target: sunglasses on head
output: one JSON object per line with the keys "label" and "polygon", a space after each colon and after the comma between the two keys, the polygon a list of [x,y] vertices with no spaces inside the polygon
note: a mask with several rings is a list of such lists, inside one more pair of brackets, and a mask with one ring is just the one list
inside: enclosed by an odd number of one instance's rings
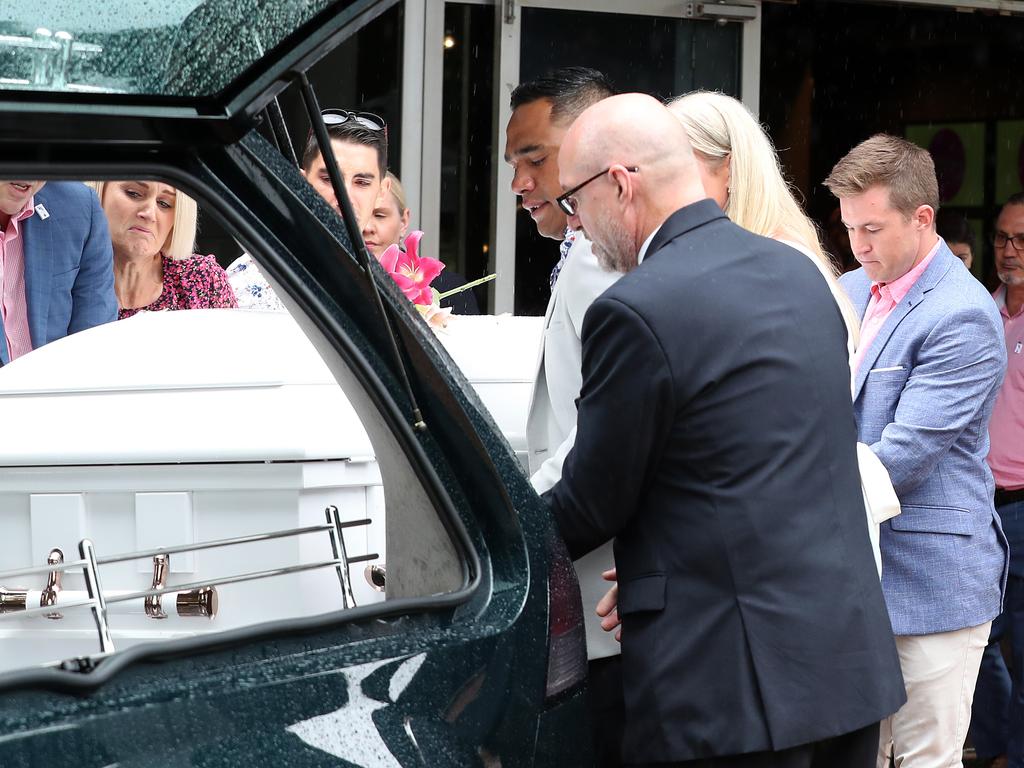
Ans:
{"label": "sunglasses on head", "polygon": [[329,126],[334,125],[341,125],[351,121],[363,127],[373,131],[382,131],[387,132],[387,126],[383,118],[375,114],[367,112],[356,112],[340,109],[324,109],[321,113],[324,124]]}

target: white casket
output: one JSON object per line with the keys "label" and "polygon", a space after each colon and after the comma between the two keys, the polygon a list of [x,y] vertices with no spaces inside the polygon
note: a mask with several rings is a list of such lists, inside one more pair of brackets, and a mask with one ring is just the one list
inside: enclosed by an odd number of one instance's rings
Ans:
{"label": "white casket", "polygon": [[[0,369],[0,404],[6,436],[0,454],[0,671],[97,653],[156,639],[167,639],[316,614],[385,598],[370,582],[371,568],[386,564],[384,496],[374,451],[356,413],[314,348],[287,313],[207,310],[142,314],[57,341]],[[540,341],[542,318],[455,317],[439,337],[468,376],[519,455],[525,458],[525,422]],[[97,594],[105,601],[107,637],[96,621]],[[58,575],[45,564],[57,561],[55,549],[72,565]],[[155,586],[169,592],[146,599],[132,596]],[[343,540],[344,569],[334,541]]]}

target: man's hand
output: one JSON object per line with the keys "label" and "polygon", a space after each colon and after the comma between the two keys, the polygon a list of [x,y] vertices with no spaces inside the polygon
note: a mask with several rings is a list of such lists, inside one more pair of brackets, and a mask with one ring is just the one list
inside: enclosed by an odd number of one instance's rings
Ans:
{"label": "man's hand", "polygon": [[618,590],[616,569],[612,568],[602,573],[602,578],[613,583],[610,589],[602,598],[597,605],[596,614],[602,617],[601,626],[605,631],[610,632],[619,628],[615,635],[617,641],[621,642],[621,624],[617,610],[617,596]]}

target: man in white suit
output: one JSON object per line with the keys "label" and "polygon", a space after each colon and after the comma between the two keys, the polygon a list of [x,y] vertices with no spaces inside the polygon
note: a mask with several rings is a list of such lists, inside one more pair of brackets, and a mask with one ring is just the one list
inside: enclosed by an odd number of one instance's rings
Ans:
{"label": "man in white suit", "polygon": [[[558,178],[558,154],[564,134],[581,111],[614,93],[606,77],[596,70],[570,66],[518,86],[511,94],[512,116],[507,127],[505,159],[515,170],[511,190],[522,198],[522,206],[533,218],[541,235],[562,241],[560,257],[551,274],[551,295],[546,311],[544,337],[539,358],[527,429],[531,481],[538,493],[546,492],[560,480],[563,461],[573,445],[576,431],[576,403],[582,383],[582,356],[581,335],[584,315],[592,302],[621,275],[601,269],[583,232],[572,230],[555,200],[561,193]],[[585,613],[589,669],[588,694],[595,740],[595,754],[601,765],[618,765],[623,717],[622,686],[618,642],[602,629],[594,608],[607,587],[600,574],[614,565],[610,542],[576,562]]]}

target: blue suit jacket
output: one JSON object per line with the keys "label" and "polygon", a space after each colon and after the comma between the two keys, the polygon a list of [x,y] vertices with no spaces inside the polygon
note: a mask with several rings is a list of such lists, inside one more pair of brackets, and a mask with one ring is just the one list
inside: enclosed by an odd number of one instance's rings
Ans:
{"label": "blue suit jacket", "polygon": [[[34,197],[37,213],[23,222],[26,296],[30,334],[34,349],[72,333],[114,320],[117,316],[117,302],[114,292],[112,247],[106,219],[95,193],[83,184],[75,182],[48,182]],[[0,344],[0,362],[9,363],[7,344]],[[41,204],[48,215],[44,219],[37,209]]]}
{"label": "blue suit jacket", "polygon": [[[1001,321],[991,297],[942,242],[934,258],[900,305],[894,309],[867,350],[855,375],[854,393],[859,440],[869,445],[889,472],[903,512],[881,526],[882,583],[893,629],[897,635],[931,634],[983,624],[1000,613],[1007,566],[1007,544],[993,506],[993,479],[985,458],[989,452],[988,421],[1007,366]],[[869,304],[871,282],[862,268],[840,278],[861,317]]]}

